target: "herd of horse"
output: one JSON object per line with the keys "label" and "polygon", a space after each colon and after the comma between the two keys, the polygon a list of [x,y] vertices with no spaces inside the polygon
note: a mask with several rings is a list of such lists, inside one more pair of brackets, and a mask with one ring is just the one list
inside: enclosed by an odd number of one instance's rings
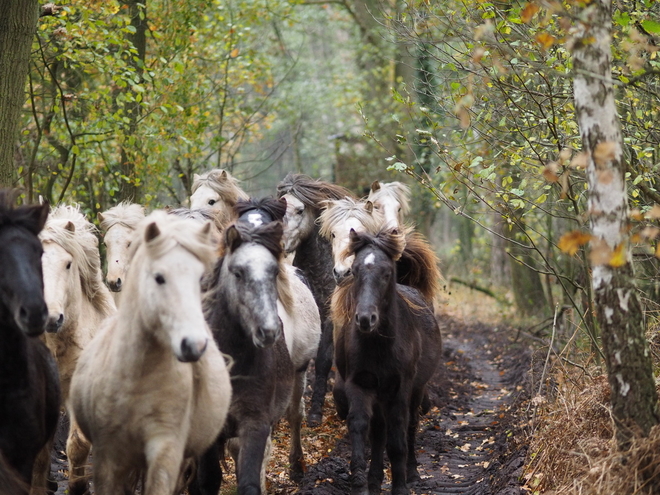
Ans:
{"label": "herd of horse", "polygon": [[380,494],[386,453],[390,461],[393,495],[410,494],[409,483],[419,478],[414,443],[420,415],[429,411],[426,385],[437,369],[442,343],[433,305],[440,279],[436,256],[426,240],[405,222],[411,194],[400,182],[373,183],[368,197],[360,200],[343,187],[300,174],[288,174],[277,187],[277,198],[251,199],[225,170],[214,170],[194,178],[189,207],[146,213],[141,205],[122,203],[98,215],[106,251],[107,272],[104,279],[96,229],[76,206],[15,205],[15,193],[0,189],[0,491],[4,495],[45,493],[54,489],[50,476],[50,457],[61,407],[71,419],[65,450],[69,463],[68,494],[81,495],[92,490],[99,495],[140,492],[147,495],[181,493],[217,495],[221,486],[226,452],[234,459],[239,494],[264,494],[273,425],[285,418],[290,428],[289,476],[298,482],[305,474],[301,436],[307,364],[315,360],[315,377],[307,422],[311,427],[321,425],[329,372],[336,366],[333,396],[338,416],[346,421],[352,448],[350,463],[352,494]]}

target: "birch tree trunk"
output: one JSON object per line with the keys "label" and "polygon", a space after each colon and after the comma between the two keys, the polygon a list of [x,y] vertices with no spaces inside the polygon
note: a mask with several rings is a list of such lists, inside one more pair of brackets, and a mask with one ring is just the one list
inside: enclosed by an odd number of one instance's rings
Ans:
{"label": "birch tree trunk", "polygon": [[10,187],[15,186],[16,177],[14,162],[14,153],[19,131],[20,112],[25,99],[25,87],[30,58],[30,49],[36,30],[39,13],[39,3],[35,0],[2,0],[2,8],[0,12],[0,187]]}
{"label": "birch tree trunk", "polygon": [[583,149],[588,156],[589,213],[592,231],[591,256],[593,273],[592,282],[598,322],[600,326],[611,393],[612,410],[616,428],[616,438],[621,449],[626,449],[633,435],[639,433],[646,435],[659,419],[658,407],[650,354],[645,337],[641,308],[633,278],[633,271],[627,233],[627,220],[628,208],[625,177],[625,165],[622,150],[623,143],[619,120],[616,111],[611,73],[611,0],[595,0],[584,9],[573,44],[574,72],[574,96]]}

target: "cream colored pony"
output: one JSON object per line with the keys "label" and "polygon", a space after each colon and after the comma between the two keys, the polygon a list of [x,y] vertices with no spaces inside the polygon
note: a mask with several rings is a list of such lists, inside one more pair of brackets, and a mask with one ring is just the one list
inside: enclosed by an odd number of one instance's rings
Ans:
{"label": "cream colored pony", "polygon": [[[44,294],[49,313],[45,336],[45,342],[55,357],[59,371],[62,393],[62,404],[66,405],[72,376],[82,350],[87,346],[104,319],[115,312],[116,308],[110,293],[103,282],[95,228],[75,206],[61,205],[52,210],[40,235],[44,252],[42,257],[44,288]],[[89,452],[89,443],[81,436],[77,426],[72,422],[66,446],[70,466],[69,494],[83,493],[87,487],[87,481],[78,479],[84,476],[84,468]]]}
{"label": "cream colored pony", "polygon": [[203,224],[154,211],[138,227],[131,246],[131,257],[121,305],[115,317],[108,320],[98,335],[82,354],[71,384],[71,406],[76,420],[94,447],[94,486],[96,495],[114,495],[132,489],[138,479],[143,479],[142,495],[169,495],[181,488],[182,472],[187,460],[200,455],[212,444],[223,427],[231,399],[231,387],[225,362],[213,339],[202,312],[200,278],[216,258],[210,239],[210,223]]}
{"label": "cream colored pony", "polygon": [[373,208],[383,216],[384,222],[385,229],[398,229],[404,225],[404,220],[410,211],[410,188],[401,182],[381,183],[374,181],[371,186],[367,200],[373,204]]}
{"label": "cream colored pony", "polygon": [[224,226],[230,221],[233,215],[233,208],[239,199],[248,200],[249,196],[238,186],[238,180],[226,171],[222,169],[215,169],[200,175],[194,174],[190,204],[191,210],[209,208],[218,212],[217,223]]}
{"label": "cream colored pony", "polygon": [[109,287],[115,294],[115,303],[119,301],[119,293],[125,280],[128,261],[128,255],[133,234],[137,226],[145,217],[144,209],[142,205],[123,202],[96,216],[104,233],[103,241],[106,247],[107,270],[106,281]]}

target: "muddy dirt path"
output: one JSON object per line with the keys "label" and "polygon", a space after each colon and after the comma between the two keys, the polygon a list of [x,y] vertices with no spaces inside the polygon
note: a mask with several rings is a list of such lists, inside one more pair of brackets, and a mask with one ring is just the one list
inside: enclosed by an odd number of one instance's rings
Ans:
{"label": "muddy dirt path", "polygon": [[[515,433],[517,401],[524,392],[524,381],[529,365],[530,350],[520,343],[514,343],[515,330],[476,323],[468,324],[451,317],[439,317],[443,337],[443,353],[440,366],[429,387],[432,409],[422,420],[417,439],[417,449],[421,480],[410,487],[415,495],[430,494],[510,495],[523,493],[519,480],[525,455],[524,445],[512,441]],[[323,424],[317,428],[303,428],[307,470],[304,478],[298,487],[288,480],[286,467],[288,436],[285,424],[279,424],[274,437],[275,449],[268,476],[268,492],[275,494],[343,495],[350,493],[349,471],[350,445],[347,438],[345,424],[335,416],[332,395],[328,393]],[[53,458],[53,468],[57,475],[59,488],[57,494],[65,494],[67,468],[61,440],[57,454]],[[220,494],[232,494],[232,478],[228,476]],[[389,493],[388,472],[382,493]],[[310,369],[309,378],[314,379]]]}

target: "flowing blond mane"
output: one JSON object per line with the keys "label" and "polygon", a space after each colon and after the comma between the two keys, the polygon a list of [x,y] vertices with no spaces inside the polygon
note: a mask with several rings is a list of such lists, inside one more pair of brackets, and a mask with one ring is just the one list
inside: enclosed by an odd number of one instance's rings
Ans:
{"label": "flowing blond mane", "polygon": [[191,190],[193,194],[203,185],[205,185],[217,193],[227,203],[233,207],[240,198],[246,200],[250,197],[240,188],[238,179],[237,179],[223,169],[215,169],[200,175],[195,175]]}
{"label": "flowing blond mane", "polygon": [[[113,312],[115,305],[110,293],[104,287],[98,244],[97,229],[85,217],[80,211],[79,206],[59,205],[51,211],[45,226],[39,236],[42,242],[53,242],[59,245],[71,255],[79,269],[82,289],[84,294],[96,310],[107,316]],[[69,223],[73,224],[74,232],[66,228]]]}
{"label": "flowing blond mane", "polygon": [[401,205],[401,215],[404,217],[410,213],[410,199],[411,193],[410,189],[407,185],[397,181],[388,183],[379,183],[376,181],[372,186],[366,201],[376,202],[387,196],[393,197]]}
{"label": "flowing blond mane", "polygon": [[[154,211],[144,219],[136,228],[130,250],[131,265],[135,264],[133,259],[143,257],[158,258],[177,246],[181,246],[196,257],[209,269],[213,264],[216,258],[216,252],[210,236],[201,236],[200,222],[194,219],[181,217],[174,215],[169,215],[164,211]],[[149,242],[149,250],[140,249],[145,243],[145,230],[154,222],[161,233]]]}
{"label": "flowing blond mane", "polygon": [[106,232],[115,225],[120,224],[134,231],[137,226],[145,217],[144,208],[142,205],[126,202],[122,202],[102,213],[101,229]]}
{"label": "flowing blond mane", "polygon": [[348,218],[357,218],[365,227],[366,231],[372,234],[376,234],[380,229],[382,225],[382,219],[374,215],[372,212],[368,211],[365,202],[346,197],[338,200],[330,200],[325,202],[325,209],[320,213],[319,220],[321,227],[319,232],[321,236],[330,239],[333,229],[338,225],[345,222]]}

